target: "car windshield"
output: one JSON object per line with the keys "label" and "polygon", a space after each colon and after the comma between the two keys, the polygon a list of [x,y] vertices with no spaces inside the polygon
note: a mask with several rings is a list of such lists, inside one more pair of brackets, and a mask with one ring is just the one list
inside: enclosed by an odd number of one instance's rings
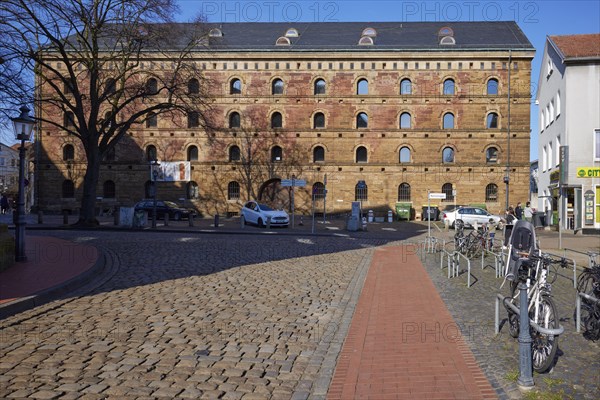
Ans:
{"label": "car windshield", "polygon": [[272,208],[264,204],[259,204],[259,208],[263,211],[275,211]]}
{"label": "car windshield", "polygon": [[172,208],[179,208],[179,207],[176,203],[169,201],[165,201],[164,203],[167,207]]}

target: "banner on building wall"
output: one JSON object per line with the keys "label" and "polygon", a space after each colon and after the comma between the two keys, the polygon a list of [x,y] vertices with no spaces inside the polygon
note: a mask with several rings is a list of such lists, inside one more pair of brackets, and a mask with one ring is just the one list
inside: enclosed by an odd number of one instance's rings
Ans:
{"label": "banner on building wall", "polygon": [[600,167],[581,167],[577,168],[577,177],[580,178],[600,178]]}
{"label": "banner on building wall", "polygon": [[191,166],[189,161],[182,161],[170,162],[160,161],[158,166],[153,166],[155,172],[157,172],[156,176],[155,181],[162,182],[191,181]]}

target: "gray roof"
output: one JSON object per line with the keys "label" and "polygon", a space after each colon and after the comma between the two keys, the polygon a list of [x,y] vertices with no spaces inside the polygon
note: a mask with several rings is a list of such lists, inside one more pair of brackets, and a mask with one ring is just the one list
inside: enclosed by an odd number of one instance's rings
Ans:
{"label": "gray roof", "polygon": [[[511,21],[500,21],[496,22],[329,22],[307,23],[296,22],[276,23],[209,23],[208,28],[219,28],[224,35],[220,38],[210,37],[209,51],[246,51],[250,50],[271,51],[359,51],[363,52],[378,51],[393,51],[470,50],[478,49],[485,50],[534,50],[533,46],[515,22]],[[452,28],[456,45],[440,45],[439,30],[444,27]],[[358,45],[362,32],[367,27],[374,28],[377,33],[373,45]],[[289,28],[295,28],[299,33],[299,37],[290,37],[291,46],[275,46],[276,40],[284,35]]]}

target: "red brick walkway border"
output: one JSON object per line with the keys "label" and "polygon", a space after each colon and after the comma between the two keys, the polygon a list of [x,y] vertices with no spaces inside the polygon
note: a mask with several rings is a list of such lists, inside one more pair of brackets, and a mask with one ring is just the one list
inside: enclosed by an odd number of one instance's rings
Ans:
{"label": "red brick walkway border", "polygon": [[375,253],[344,344],[337,365],[328,393],[328,399],[456,399],[497,399],[496,393],[483,373],[473,355],[461,336],[460,331],[433,285],[414,248],[407,245],[379,248]]}

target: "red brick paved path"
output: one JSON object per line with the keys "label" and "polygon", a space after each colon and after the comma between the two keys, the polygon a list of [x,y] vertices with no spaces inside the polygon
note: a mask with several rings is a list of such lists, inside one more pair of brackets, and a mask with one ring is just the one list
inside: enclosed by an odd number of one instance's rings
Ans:
{"label": "red brick paved path", "polygon": [[460,336],[458,328],[431,281],[413,248],[405,246],[379,248],[375,253],[345,342],[328,393],[328,399],[489,399],[498,397],[482,372],[470,350]]}

